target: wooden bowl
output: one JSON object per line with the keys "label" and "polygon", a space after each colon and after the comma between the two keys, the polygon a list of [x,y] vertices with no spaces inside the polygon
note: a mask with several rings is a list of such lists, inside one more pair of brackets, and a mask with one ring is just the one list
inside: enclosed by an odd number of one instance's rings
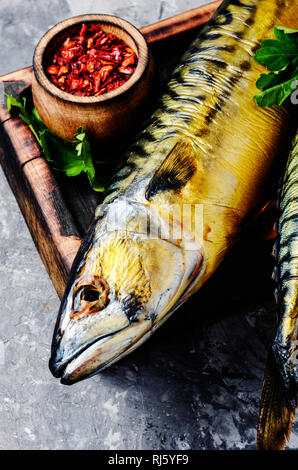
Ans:
{"label": "wooden bowl", "polygon": [[[145,39],[138,29],[123,19],[114,16],[97,14],[90,14],[73,17],[59,23],[52,28],[41,38],[34,52],[33,63],[34,75],[32,85],[32,91],[33,101],[39,115],[48,128],[59,136],[67,140],[72,140],[79,126],[82,126],[92,140],[106,140],[126,134],[131,127],[142,118],[146,103],[149,99],[153,77],[153,64]],[[110,33],[121,39],[131,47],[136,53],[138,60],[136,68],[131,77],[121,86],[107,93],[97,96],[79,96],[68,93],[55,86],[50,80],[45,72],[54,51],[58,49],[66,38],[77,33],[83,23],[98,23],[104,32]]]}

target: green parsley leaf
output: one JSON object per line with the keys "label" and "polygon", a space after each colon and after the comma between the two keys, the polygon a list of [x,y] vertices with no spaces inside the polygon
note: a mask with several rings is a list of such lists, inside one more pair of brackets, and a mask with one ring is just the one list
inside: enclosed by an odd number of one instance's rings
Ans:
{"label": "green parsley leaf", "polygon": [[76,176],[82,173],[86,173],[91,186],[95,191],[104,192],[108,178],[103,175],[97,175],[92,156],[90,143],[83,128],[79,127],[72,143],[60,138],[48,129],[42,121],[35,108],[30,111],[26,109],[26,98],[22,98],[21,102],[12,96],[7,94],[7,107],[9,112],[13,112],[13,108],[17,108],[19,117],[28,125],[36,138],[47,160],[55,170],[62,171],[68,176]]}
{"label": "green parsley leaf", "polygon": [[261,42],[261,47],[255,54],[254,59],[268,68],[271,72],[267,74],[261,74],[256,83],[257,89],[263,90],[254,95],[257,105],[263,107],[275,104],[281,105],[292,93],[295,89],[298,82],[298,31],[280,26],[275,26],[274,32],[277,39],[268,39]]}
{"label": "green parsley leaf", "polygon": [[264,65],[270,70],[280,70],[291,62],[298,58],[298,31],[288,33],[286,28],[275,26],[274,32],[277,39],[266,39],[261,42],[261,48],[255,53],[255,60]]}
{"label": "green parsley leaf", "polygon": [[292,84],[292,79],[286,82],[281,85],[277,85],[273,87],[264,90],[254,95],[255,100],[258,106],[264,107],[266,106],[271,107],[274,103],[280,105],[291,95],[293,91]]}

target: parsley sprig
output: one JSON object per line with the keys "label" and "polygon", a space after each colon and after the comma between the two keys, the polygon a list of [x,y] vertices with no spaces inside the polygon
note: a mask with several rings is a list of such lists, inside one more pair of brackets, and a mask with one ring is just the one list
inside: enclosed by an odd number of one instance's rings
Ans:
{"label": "parsley sprig", "polygon": [[265,65],[270,72],[267,74],[261,74],[256,83],[257,89],[263,90],[254,95],[257,105],[262,107],[271,106],[275,103],[281,105],[293,92],[298,86],[298,31],[280,26],[275,26],[274,33],[277,39],[267,39],[262,41],[260,49],[255,54],[254,59],[263,65]]}
{"label": "parsley sprig", "polygon": [[82,173],[86,173],[88,177],[90,184],[95,191],[103,192],[105,189],[103,174],[98,175],[95,166],[105,164],[105,162],[98,161],[94,162],[91,151],[90,143],[83,128],[79,127],[72,142],[65,141],[56,135],[47,128],[39,116],[35,108],[29,110],[25,96],[19,101],[11,95],[7,95],[7,107],[9,112],[13,112],[13,108],[17,109],[19,117],[27,124],[34,135],[42,150],[47,160],[55,170],[62,171],[68,176],[76,176]]}

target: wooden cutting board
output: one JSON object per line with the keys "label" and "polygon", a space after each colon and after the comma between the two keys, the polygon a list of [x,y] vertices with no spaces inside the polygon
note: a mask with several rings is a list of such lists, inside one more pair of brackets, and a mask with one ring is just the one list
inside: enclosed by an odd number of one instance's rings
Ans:
{"label": "wooden cutting board", "polygon": [[[30,130],[22,120],[9,114],[5,105],[0,105],[0,161],[11,188],[15,196],[39,253],[59,296],[62,297],[69,271],[82,239],[93,217],[95,208],[99,201],[99,196],[90,187],[86,177],[69,178],[60,173],[51,170]],[[269,296],[273,290],[271,282],[272,262],[270,257],[271,243],[259,243],[260,231],[258,236],[250,234],[236,249],[236,255],[229,256],[224,267],[219,270],[201,293],[201,303],[205,298],[208,305],[211,291],[216,288],[221,304],[226,299],[230,312],[252,302],[252,291],[256,302]],[[178,60],[202,26],[207,22],[222,1],[216,1],[209,4],[186,12],[141,29],[149,45],[155,62],[161,85],[166,81]],[[5,91],[19,99],[24,95],[30,100],[31,94],[32,66],[0,77],[0,82],[4,83]],[[272,224],[272,215],[268,215],[264,230]],[[255,262],[263,268],[256,271]],[[232,284],[234,295],[230,292]],[[237,274],[241,268],[241,277]]]}

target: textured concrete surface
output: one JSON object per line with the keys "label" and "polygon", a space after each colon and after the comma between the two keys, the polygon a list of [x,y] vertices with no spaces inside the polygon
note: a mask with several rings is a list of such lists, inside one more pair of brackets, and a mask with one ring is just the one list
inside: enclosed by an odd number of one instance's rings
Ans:
{"label": "textured concrete surface", "polygon": [[[267,304],[212,322],[205,326],[198,323],[195,302],[188,303],[139,350],[101,375],[70,387],[63,386],[51,376],[48,367],[50,343],[59,303],[57,296],[37,253],[13,196],[1,171],[0,174],[0,287],[1,309],[0,340],[0,449],[251,449],[255,448],[257,414],[268,340],[274,321],[273,305]],[[0,0],[0,75],[30,64],[34,46],[42,34],[57,21],[72,15],[90,12],[103,12],[117,14],[140,26],[198,5],[198,0],[172,0],[143,2],[139,0],[68,0]],[[289,447],[298,449],[298,424],[296,418]]]}

